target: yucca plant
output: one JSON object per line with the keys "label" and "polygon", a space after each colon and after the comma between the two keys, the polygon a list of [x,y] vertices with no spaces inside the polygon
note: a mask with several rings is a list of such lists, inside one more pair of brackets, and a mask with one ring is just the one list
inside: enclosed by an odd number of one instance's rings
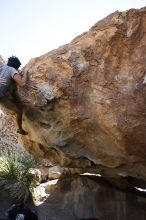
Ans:
{"label": "yucca plant", "polygon": [[31,182],[31,180],[29,174],[29,169],[32,168],[36,167],[36,163],[34,159],[32,157],[24,155],[23,153],[19,154],[15,152],[11,153],[12,152],[7,152],[1,151],[0,154],[0,190],[8,190],[10,196],[16,200],[21,201],[25,201],[29,198],[30,194],[30,190],[29,190]]}

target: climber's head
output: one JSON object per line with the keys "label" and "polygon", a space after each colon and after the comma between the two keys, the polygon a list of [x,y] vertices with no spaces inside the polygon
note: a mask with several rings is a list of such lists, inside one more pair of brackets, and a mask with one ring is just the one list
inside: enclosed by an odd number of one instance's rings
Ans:
{"label": "climber's head", "polygon": [[20,67],[21,63],[17,57],[13,56],[9,57],[8,60],[7,65],[16,69],[17,71],[19,67]]}

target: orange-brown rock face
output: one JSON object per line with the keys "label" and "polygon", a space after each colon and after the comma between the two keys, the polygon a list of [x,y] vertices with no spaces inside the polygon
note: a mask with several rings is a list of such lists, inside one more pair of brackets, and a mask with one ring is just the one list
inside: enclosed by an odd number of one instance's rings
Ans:
{"label": "orange-brown rock face", "polygon": [[23,138],[26,148],[38,155],[47,158],[55,164],[66,167],[77,167],[111,176],[131,176],[146,179],[146,8],[139,10],[130,10],[122,13],[116,12],[110,15],[93,26],[89,31],[79,36],[70,43],[48,53],[42,56],[31,60],[24,70],[29,72],[30,78],[26,88],[19,88],[20,99],[25,103],[24,122],[25,129],[29,132],[28,136]]}

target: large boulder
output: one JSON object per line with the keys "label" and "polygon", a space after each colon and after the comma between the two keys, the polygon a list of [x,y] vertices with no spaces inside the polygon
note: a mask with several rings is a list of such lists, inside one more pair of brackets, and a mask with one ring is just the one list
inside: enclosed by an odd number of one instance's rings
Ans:
{"label": "large boulder", "polygon": [[76,167],[84,169],[84,171],[96,172],[106,176],[132,176],[137,178],[146,179],[146,141],[145,137],[146,131],[146,29],[146,7],[139,10],[134,9],[123,12],[115,12],[97,23],[87,32],[77,37],[70,43],[60,47],[46,54],[31,60],[23,69],[29,72],[29,80],[26,88],[19,88],[18,92],[21,100],[24,105],[24,110],[23,125],[29,134],[23,138],[24,146],[31,152],[39,157],[46,158],[54,164],[64,167]]}
{"label": "large boulder", "polygon": [[42,220],[46,219],[53,220],[55,219],[60,220],[86,220],[90,219],[105,220],[146,220],[146,198],[142,197],[139,195],[135,195],[129,192],[123,192],[116,189],[103,182],[102,179],[95,180],[93,179],[89,179],[88,177],[70,176],[70,177],[58,180],[58,182],[50,181],[48,184],[44,186],[46,190],[46,201],[45,199],[41,205],[40,203],[37,209],[39,219]]}

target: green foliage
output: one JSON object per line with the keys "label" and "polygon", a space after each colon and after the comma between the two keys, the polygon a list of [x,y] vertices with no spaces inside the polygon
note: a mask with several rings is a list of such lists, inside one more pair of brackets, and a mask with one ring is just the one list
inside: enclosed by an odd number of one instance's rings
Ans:
{"label": "green foliage", "polygon": [[36,167],[36,163],[34,159],[21,153],[22,154],[7,152],[2,151],[0,154],[0,189],[4,190],[8,190],[11,197],[17,200],[21,201],[25,201],[29,198],[30,194],[29,187],[30,189],[31,180],[29,174],[29,169],[32,168]]}

